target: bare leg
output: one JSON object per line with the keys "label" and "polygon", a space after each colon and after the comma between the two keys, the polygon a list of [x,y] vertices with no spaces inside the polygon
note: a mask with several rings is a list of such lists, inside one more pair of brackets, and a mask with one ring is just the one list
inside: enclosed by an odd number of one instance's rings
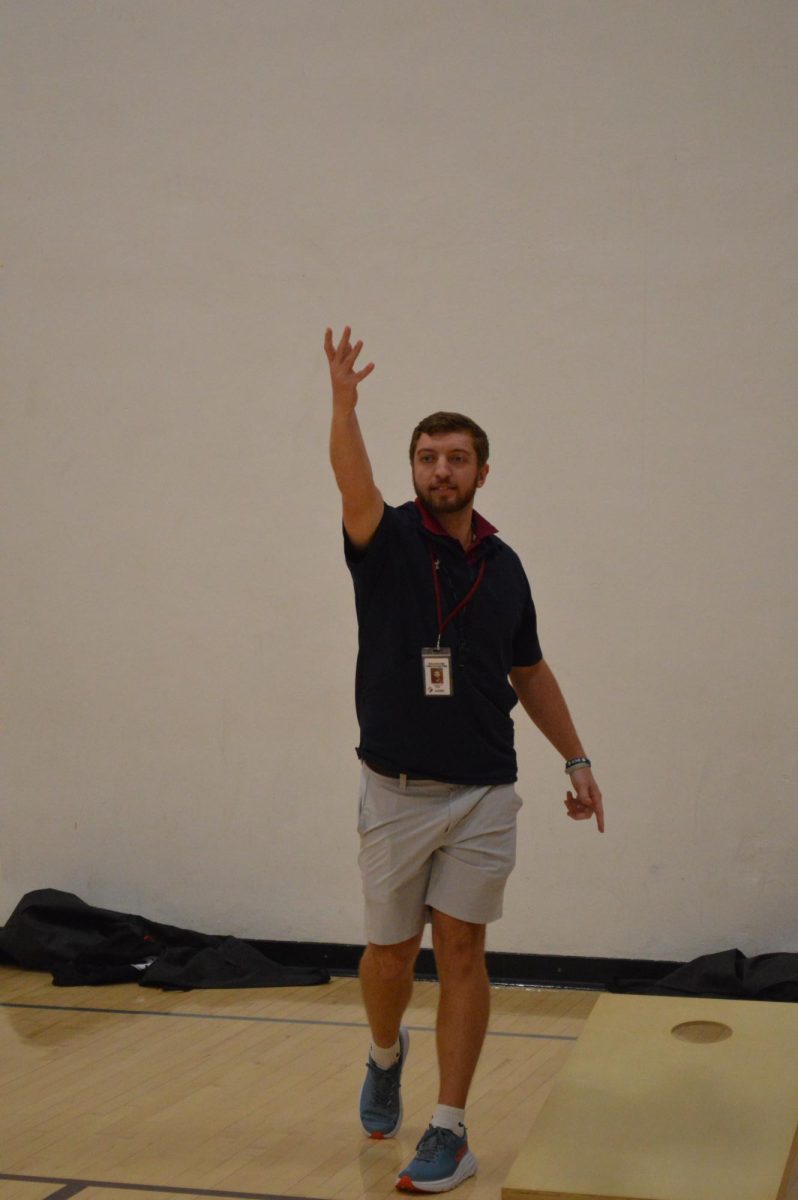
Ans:
{"label": "bare leg", "polygon": [[402,1016],[410,1000],[413,984],[413,970],[423,932],[401,943],[386,946],[369,943],[360,961],[359,974],[362,995],[373,1039],[376,1045],[383,1047],[392,1046],[398,1037]]}
{"label": "bare leg", "polygon": [[462,921],[435,910],[433,914],[433,944],[440,983],[440,994],[437,1023],[437,1044],[440,1078],[439,1103],[458,1108],[464,1108],[487,1028],[490,1002],[488,978],[485,963],[485,926]]}

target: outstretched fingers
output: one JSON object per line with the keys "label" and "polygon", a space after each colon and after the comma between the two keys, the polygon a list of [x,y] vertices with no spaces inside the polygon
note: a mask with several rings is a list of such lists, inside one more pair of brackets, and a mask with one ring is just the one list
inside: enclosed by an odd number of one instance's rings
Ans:
{"label": "outstretched fingers", "polygon": [[354,367],[363,347],[363,340],[358,340],[353,347],[350,342],[351,332],[351,327],[345,326],[338,345],[334,345],[333,332],[331,328],[327,328],[325,332],[324,347],[329,363],[339,367],[345,372],[353,374],[358,383],[373,371],[375,365],[372,361],[362,370],[355,372]]}

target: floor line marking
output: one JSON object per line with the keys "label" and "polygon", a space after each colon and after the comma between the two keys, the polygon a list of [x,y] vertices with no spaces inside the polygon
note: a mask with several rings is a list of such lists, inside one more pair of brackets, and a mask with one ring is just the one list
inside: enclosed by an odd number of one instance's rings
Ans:
{"label": "floor line marking", "polygon": [[[226,1014],[193,1013],[181,1011],[168,1012],[155,1010],[130,1010],[98,1007],[55,1005],[5,1001],[0,1003],[0,1007],[65,1012],[78,1012],[138,1016],[280,1024],[311,1025],[339,1028],[369,1029],[367,1022],[343,1021],[328,1021],[315,1019],[283,1018]],[[564,1035],[488,1030],[486,1036],[535,1040],[578,1041],[577,1035]],[[408,1025],[408,1029],[417,1032],[434,1032],[434,1027]]]}
{"label": "floor line marking", "polygon": [[27,1183],[49,1183],[62,1185],[58,1191],[50,1196],[46,1200],[67,1200],[67,1197],[78,1195],[83,1190],[91,1188],[113,1191],[154,1192],[169,1195],[200,1196],[225,1200],[316,1200],[316,1198],[278,1195],[271,1193],[257,1193],[179,1186],[170,1186],[117,1182],[105,1180],[76,1180],[55,1177],[0,1173],[0,1180]]}

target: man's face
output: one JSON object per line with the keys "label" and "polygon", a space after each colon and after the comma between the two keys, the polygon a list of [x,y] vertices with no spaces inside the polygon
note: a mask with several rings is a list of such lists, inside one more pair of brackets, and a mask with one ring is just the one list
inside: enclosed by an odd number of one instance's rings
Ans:
{"label": "man's face", "polygon": [[437,435],[421,434],[415,448],[412,466],[413,482],[417,496],[432,513],[456,513],[467,507],[473,500],[476,489],[482,485],[488,472],[488,463],[477,469],[477,458],[471,434],[465,431]]}

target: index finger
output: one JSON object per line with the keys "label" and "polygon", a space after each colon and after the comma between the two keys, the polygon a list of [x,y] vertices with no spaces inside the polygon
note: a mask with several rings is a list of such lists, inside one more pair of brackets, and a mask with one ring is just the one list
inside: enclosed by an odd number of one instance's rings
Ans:
{"label": "index finger", "polygon": [[593,805],[599,832],[603,833],[605,828],[604,817],[603,802],[601,796],[599,795],[593,798]]}
{"label": "index finger", "polygon": [[340,363],[350,352],[351,348],[350,343],[351,327],[345,326],[340,340],[335,350],[335,355]]}

